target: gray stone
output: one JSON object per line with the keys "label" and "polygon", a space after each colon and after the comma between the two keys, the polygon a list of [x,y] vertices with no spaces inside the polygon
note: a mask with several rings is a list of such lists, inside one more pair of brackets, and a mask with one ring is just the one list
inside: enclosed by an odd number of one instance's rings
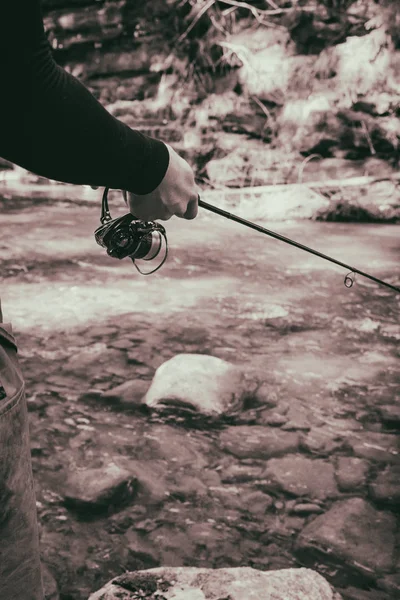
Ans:
{"label": "gray stone", "polygon": [[149,387],[149,382],[139,379],[126,381],[118,386],[107,391],[101,396],[101,400],[114,404],[114,403],[127,406],[141,404]]}
{"label": "gray stone", "polygon": [[324,510],[321,506],[311,503],[299,503],[301,504],[296,504],[291,511],[294,514],[300,515],[319,514],[325,511]]}
{"label": "gray stone", "polygon": [[215,599],[250,600],[341,600],[341,598],[321,575],[311,570],[302,568],[263,572],[249,567],[237,568],[209,569],[189,567],[162,567],[155,569],[126,573],[114,579],[97,592],[90,596],[88,600],[134,600],[142,589],[141,596],[151,600],[161,597],[167,600],[210,600]]}
{"label": "gray stone", "polygon": [[230,466],[226,469],[222,471],[221,477],[221,481],[225,483],[243,483],[255,480],[256,479],[260,479],[262,475],[264,469],[259,466],[255,466],[239,464],[235,464]]}
{"label": "gray stone", "polygon": [[337,497],[338,491],[334,476],[334,470],[331,463],[321,459],[311,459],[301,456],[292,455],[281,458],[274,458],[268,461],[268,465],[263,475],[263,479],[268,481],[268,486],[299,496],[304,496],[323,499],[330,497]]}
{"label": "gray stone", "polygon": [[379,472],[375,480],[372,481],[369,486],[369,494],[372,499],[377,502],[383,502],[389,505],[400,506],[400,465],[388,465],[383,471]]}
{"label": "gray stone", "polygon": [[301,447],[308,452],[325,455],[330,454],[342,446],[343,442],[337,439],[334,432],[327,426],[322,426],[317,428],[313,428],[302,437],[301,442]]}
{"label": "gray stone", "polygon": [[247,494],[241,494],[242,508],[253,514],[258,515],[256,514],[263,515],[270,509],[273,504],[273,499],[267,494],[260,491],[255,491]]}
{"label": "gray stone", "polygon": [[346,492],[352,491],[364,485],[369,471],[369,464],[367,460],[355,457],[348,457],[342,456],[338,458],[336,469],[336,476],[339,488],[341,491]]}
{"label": "gray stone", "polygon": [[100,468],[86,469],[78,469],[68,477],[64,497],[66,506],[85,514],[89,517],[95,514],[105,512],[110,512],[125,504],[133,498],[136,493],[137,487],[137,481],[135,476],[129,471],[113,463],[111,463]]}
{"label": "gray stone", "polygon": [[309,431],[311,428],[308,411],[304,407],[292,405],[289,409],[286,415],[287,421],[282,427],[283,430],[302,430]]}
{"label": "gray stone", "polygon": [[395,435],[366,431],[353,433],[347,441],[356,456],[379,462],[387,462],[393,464],[400,464],[400,439]]}
{"label": "gray stone", "polygon": [[199,412],[208,415],[219,415],[235,411],[241,407],[247,392],[246,379],[240,368],[219,358],[213,356],[197,354],[178,354],[161,365],[157,370],[144,400],[147,405],[154,408],[167,406]]}
{"label": "gray stone", "polygon": [[378,511],[363,499],[356,497],[334,503],[331,509],[322,515],[318,516],[305,527],[297,539],[296,550],[302,554],[309,552],[313,555],[317,552],[321,553],[329,561],[340,565],[344,563],[369,576],[373,576],[378,573],[390,572],[393,566],[395,545],[396,520],[393,515]]}
{"label": "gray stone", "polygon": [[299,434],[295,432],[282,432],[274,428],[259,426],[244,426],[229,427],[220,434],[220,439],[221,447],[228,452],[239,458],[251,458],[266,459],[297,450],[299,443]]}
{"label": "gray stone", "polygon": [[269,411],[271,410],[267,411],[264,411],[261,416],[261,418],[262,422],[268,425],[272,426],[279,427],[283,425],[288,421],[287,417],[275,411]]}

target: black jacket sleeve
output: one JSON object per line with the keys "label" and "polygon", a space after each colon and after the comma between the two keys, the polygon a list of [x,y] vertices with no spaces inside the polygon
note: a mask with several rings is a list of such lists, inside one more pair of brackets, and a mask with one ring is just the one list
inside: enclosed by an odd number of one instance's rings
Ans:
{"label": "black jacket sleeve", "polygon": [[139,194],[152,192],[162,180],[168,167],[169,157],[168,149],[164,143],[135,131],[111,115],[94,97],[85,86],[55,63],[44,29],[40,0],[0,0],[0,156],[38,175],[64,182],[122,189]]}

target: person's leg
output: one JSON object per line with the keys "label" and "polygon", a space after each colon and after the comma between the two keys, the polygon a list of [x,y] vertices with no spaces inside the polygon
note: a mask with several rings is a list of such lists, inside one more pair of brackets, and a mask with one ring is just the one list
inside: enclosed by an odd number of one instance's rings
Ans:
{"label": "person's leg", "polygon": [[0,320],[0,600],[43,600],[44,596],[42,582],[36,507],[31,461],[27,409],[23,379],[17,356],[17,349],[10,324],[3,324]]}

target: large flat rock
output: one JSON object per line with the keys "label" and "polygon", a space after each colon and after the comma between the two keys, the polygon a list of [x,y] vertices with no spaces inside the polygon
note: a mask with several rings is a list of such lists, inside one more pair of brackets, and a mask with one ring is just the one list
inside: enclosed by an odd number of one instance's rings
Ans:
{"label": "large flat rock", "polygon": [[389,572],[392,568],[394,559],[396,524],[396,518],[391,514],[377,510],[362,498],[355,497],[335,503],[329,511],[317,517],[303,529],[297,541],[297,550],[302,553],[315,551],[328,557],[328,560],[340,564],[344,563],[370,576],[383,572]]}
{"label": "large flat rock", "polygon": [[249,567],[212,569],[185,567],[163,567],[159,568],[127,573],[111,581],[100,590],[90,596],[89,600],[133,600],[137,598],[172,600],[245,600],[341,600],[341,596],[337,594],[322,576],[311,570],[303,568],[264,572]]}
{"label": "large flat rock", "polygon": [[222,432],[220,436],[220,442],[222,449],[239,458],[267,459],[273,457],[296,451],[298,447],[300,438],[298,432],[284,432],[271,427],[240,425],[242,426],[229,427]]}
{"label": "large flat rock", "polygon": [[263,475],[263,479],[267,479],[272,488],[276,488],[297,496],[306,496],[312,498],[324,499],[330,497],[336,497],[339,493],[336,485],[333,466],[330,462],[320,459],[310,459],[303,456],[290,455],[280,458],[274,458],[268,461],[268,465]]}

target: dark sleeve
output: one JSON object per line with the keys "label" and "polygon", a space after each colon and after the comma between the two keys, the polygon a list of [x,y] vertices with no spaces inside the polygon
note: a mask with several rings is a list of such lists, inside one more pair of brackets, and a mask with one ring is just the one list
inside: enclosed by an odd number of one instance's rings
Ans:
{"label": "dark sleeve", "polygon": [[168,149],[164,143],[135,131],[111,115],[94,97],[85,86],[55,63],[44,29],[40,4],[40,0],[0,0],[0,156],[38,175],[64,182],[122,189],[141,194],[152,192],[162,180],[168,167],[169,157]]}

